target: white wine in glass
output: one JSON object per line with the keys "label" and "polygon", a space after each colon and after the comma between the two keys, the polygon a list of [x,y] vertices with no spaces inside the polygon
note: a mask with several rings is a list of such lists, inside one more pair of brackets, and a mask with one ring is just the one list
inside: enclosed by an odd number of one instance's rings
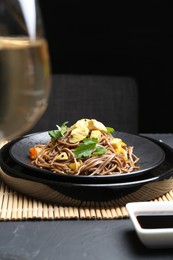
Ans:
{"label": "white wine in glass", "polygon": [[0,3],[0,140],[5,139],[10,140],[24,134],[31,129],[43,114],[47,107],[49,97],[51,82],[51,72],[49,55],[47,41],[44,35],[44,29],[41,15],[37,0],[1,0]]}

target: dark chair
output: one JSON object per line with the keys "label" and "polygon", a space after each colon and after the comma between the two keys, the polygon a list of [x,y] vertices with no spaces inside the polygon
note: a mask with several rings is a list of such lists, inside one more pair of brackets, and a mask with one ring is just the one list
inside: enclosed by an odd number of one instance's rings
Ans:
{"label": "dark chair", "polygon": [[138,88],[135,79],[128,77],[102,76],[92,75],[74,75],[64,74],[62,75],[58,74],[53,76],[52,81],[52,87],[48,106],[45,113],[37,124],[32,128],[30,132],[46,131],[48,130],[57,129],[56,124],[61,125],[63,122],[68,121],[70,125],[80,119],[85,118],[96,119],[101,122],[106,126],[113,127],[117,131],[132,133],[137,134],[138,132]]}

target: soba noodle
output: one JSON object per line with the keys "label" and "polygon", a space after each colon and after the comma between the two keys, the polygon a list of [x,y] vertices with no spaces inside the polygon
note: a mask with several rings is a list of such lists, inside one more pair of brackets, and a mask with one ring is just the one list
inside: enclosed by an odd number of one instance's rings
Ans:
{"label": "soba noodle", "polygon": [[[32,163],[38,167],[44,169],[48,169],[55,173],[75,175],[85,175],[89,176],[98,175],[111,175],[128,173],[139,169],[137,163],[140,159],[133,153],[133,146],[129,146],[120,139],[113,136],[103,124],[93,119],[82,119],[69,128],[68,126],[61,136],[57,139],[52,137],[49,143],[42,145],[37,144],[30,149],[30,158],[32,159]],[[85,143],[85,139],[89,142],[93,148],[89,150],[90,144],[88,147]],[[88,150],[83,152],[80,147],[84,147],[86,146]],[[99,137],[92,137],[93,132],[95,134],[99,134]],[[97,152],[97,147],[101,148],[101,153]],[[35,150],[35,155],[34,157],[31,151]],[[84,153],[79,156],[79,151]],[[81,140],[76,142],[77,139]]]}

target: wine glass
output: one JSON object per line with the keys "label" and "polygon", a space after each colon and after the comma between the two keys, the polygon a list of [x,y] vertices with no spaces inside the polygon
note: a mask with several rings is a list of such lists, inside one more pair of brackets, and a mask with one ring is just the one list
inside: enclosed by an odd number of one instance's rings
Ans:
{"label": "wine glass", "polygon": [[47,40],[44,35],[44,29],[41,14],[37,0],[1,0],[0,3],[0,140],[10,140],[23,134],[30,130],[40,118],[46,109],[49,97],[51,81],[51,72],[50,63]]}

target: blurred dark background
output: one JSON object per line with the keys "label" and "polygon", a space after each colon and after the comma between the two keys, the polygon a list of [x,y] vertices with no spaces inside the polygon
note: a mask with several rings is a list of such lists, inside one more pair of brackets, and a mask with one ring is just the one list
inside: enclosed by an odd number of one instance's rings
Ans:
{"label": "blurred dark background", "polygon": [[74,1],[58,0],[54,1],[40,0],[40,4],[43,20],[45,27],[45,33],[48,41],[53,73],[58,74],[62,73],[107,75],[130,76],[136,80],[139,88],[139,132],[144,133],[166,133],[173,132],[172,115],[172,80],[173,58],[173,9],[170,1],[149,0],[143,1],[94,1]]}

